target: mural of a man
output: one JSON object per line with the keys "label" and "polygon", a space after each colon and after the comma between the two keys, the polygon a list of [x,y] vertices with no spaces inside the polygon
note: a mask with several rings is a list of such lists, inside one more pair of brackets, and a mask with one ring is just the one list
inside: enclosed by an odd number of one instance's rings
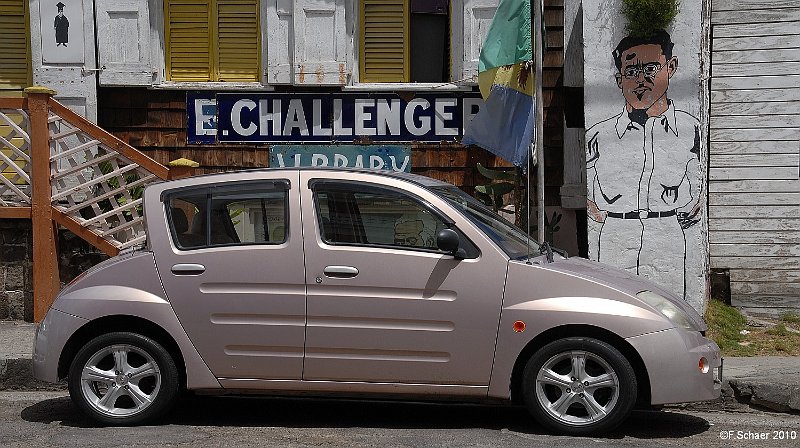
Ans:
{"label": "mural of a man", "polygon": [[55,16],[54,23],[56,46],[67,46],[68,42],[68,34],[69,22],[66,16],[64,16],[63,10],[66,5],[61,2],[57,3],[58,14]]}
{"label": "mural of a man", "polygon": [[678,68],[678,59],[673,54],[673,43],[667,31],[659,30],[649,37],[628,36],[621,40],[612,54],[617,70],[616,83],[625,101],[624,109],[620,113],[592,126],[586,132],[587,154],[588,209],[590,218],[602,225],[595,246],[598,260],[645,276],[686,297],[686,246],[684,230],[699,222],[701,183],[699,170],[700,134],[698,119],[678,109],[668,95],[669,83]]}

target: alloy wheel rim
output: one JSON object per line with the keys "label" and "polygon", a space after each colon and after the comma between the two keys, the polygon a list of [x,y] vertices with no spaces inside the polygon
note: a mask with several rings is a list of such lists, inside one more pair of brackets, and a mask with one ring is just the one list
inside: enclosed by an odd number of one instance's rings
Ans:
{"label": "alloy wheel rim", "polygon": [[96,411],[103,415],[111,417],[129,417],[140,413],[152,405],[160,389],[161,383],[161,372],[153,357],[140,348],[126,344],[115,344],[98,350],[85,363],[81,372],[81,391],[86,402]]}
{"label": "alloy wheel rim", "polygon": [[601,421],[610,414],[618,402],[620,387],[618,378],[613,368],[602,358],[591,352],[575,350],[560,353],[547,360],[539,370],[536,380],[536,397],[541,407],[548,415],[561,423],[571,426],[584,426]]}

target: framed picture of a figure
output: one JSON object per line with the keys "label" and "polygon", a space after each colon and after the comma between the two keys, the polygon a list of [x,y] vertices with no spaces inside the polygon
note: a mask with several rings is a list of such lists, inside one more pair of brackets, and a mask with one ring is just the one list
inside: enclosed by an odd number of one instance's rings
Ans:
{"label": "framed picture of a figure", "polygon": [[40,22],[43,62],[44,64],[59,63],[84,63],[84,13],[82,0],[40,0]]}

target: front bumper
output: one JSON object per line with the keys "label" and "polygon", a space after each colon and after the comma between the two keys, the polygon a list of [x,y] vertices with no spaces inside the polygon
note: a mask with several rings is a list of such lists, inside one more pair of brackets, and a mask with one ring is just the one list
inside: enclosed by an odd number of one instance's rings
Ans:
{"label": "front bumper", "polygon": [[[722,380],[722,361],[719,348],[716,343],[704,337],[697,332],[692,332],[680,329],[671,329],[626,339],[641,356],[647,370],[651,389],[651,404],[655,405],[713,400],[720,396]],[[707,369],[700,369],[700,358],[705,358]]]}
{"label": "front bumper", "polygon": [[34,345],[33,360],[33,371],[36,378],[43,381],[58,382],[58,366],[60,357],[68,339],[81,327],[89,321],[51,308],[37,328]]}

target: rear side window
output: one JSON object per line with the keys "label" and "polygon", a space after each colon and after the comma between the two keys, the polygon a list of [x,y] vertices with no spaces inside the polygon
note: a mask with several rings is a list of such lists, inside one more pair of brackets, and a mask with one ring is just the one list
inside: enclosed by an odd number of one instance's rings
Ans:
{"label": "rear side window", "polygon": [[257,244],[282,244],[287,240],[288,208],[288,184],[279,182],[264,184],[245,183],[241,185],[213,187],[182,192],[171,193],[167,198],[166,205],[170,229],[174,244],[180,249],[194,249],[206,247]]}

